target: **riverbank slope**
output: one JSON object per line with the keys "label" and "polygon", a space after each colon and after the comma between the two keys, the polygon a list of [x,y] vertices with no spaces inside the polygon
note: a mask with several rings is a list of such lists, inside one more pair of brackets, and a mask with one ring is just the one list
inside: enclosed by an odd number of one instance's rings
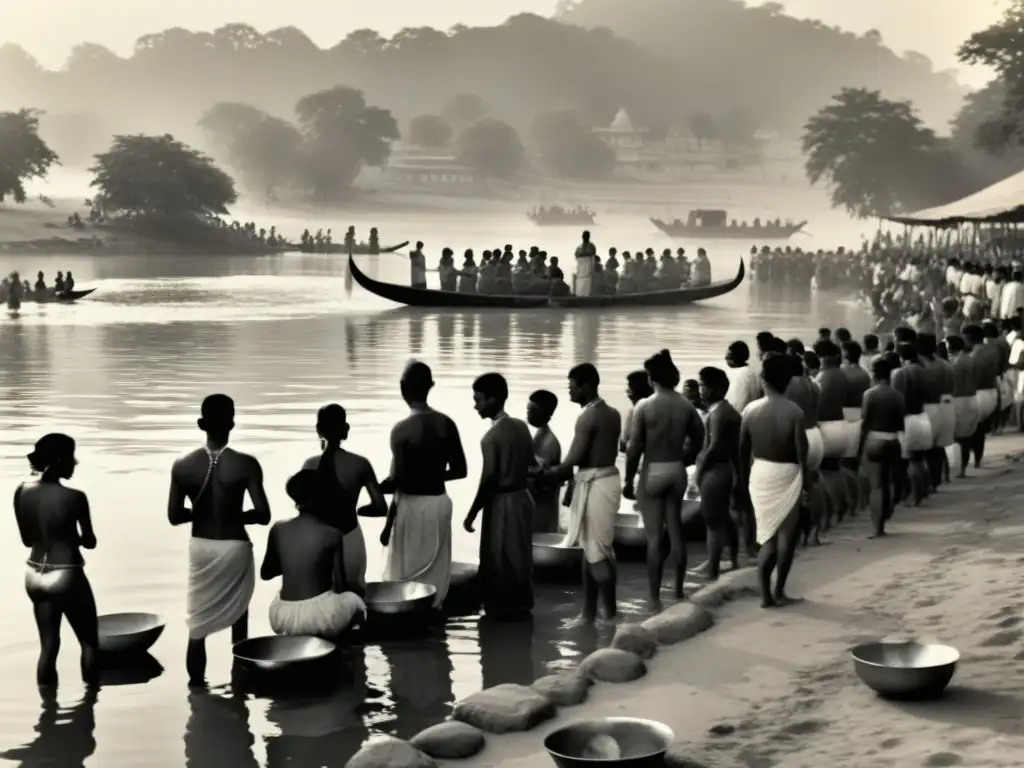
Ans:
{"label": "riverbank slope", "polygon": [[[916,509],[898,508],[887,539],[868,541],[869,526],[863,514],[834,533],[830,546],[800,552],[791,577],[791,592],[806,601],[779,611],[762,611],[755,600],[742,600],[717,609],[717,626],[681,645],[662,648],[643,680],[627,685],[596,685],[587,704],[563,711],[556,720],[528,733],[492,739],[478,758],[453,764],[470,767],[536,768],[552,764],[541,746],[546,733],[572,720],[611,715],[646,717],[667,723],[679,740],[668,765],[688,765],[677,759],[686,755],[711,768],[798,768],[820,766],[890,768],[966,766],[973,768],[1015,768],[1024,752],[1024,698],[1019,681],[1019,665],[1024,658],[1024,522],[1020,512],[1024,467],[1016,458],[1024,448],[1024,434],[994,437],[985,467],[966,480],[955,481]],[[882,702],[856,679],[847,651],[851,645],[883,637],[934,639],[958,647],[963,658],[947,696],[937,703],[901,704]]]}

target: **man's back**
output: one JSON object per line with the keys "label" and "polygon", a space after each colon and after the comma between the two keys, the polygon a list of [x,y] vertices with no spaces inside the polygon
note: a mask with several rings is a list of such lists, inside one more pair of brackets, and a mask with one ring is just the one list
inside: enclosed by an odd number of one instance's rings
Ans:
{"label": "man's back", "polygon": [[645,459],[648,463],[682,461],[684,456],[684,444],[688,435],[693,429],[693,420],[700,422],[701,418],[694,406],[678,392],[661,390],[637,404],[633,426],[634,431],[633,439],[642,440]]}
{"label": "man's back", "polygon": [[785,391],[785,399],[796,405],[802,413],[803,428],[810,429],[819,425],[819,402],[820,396],[818,390],[810,380],[801,375],[792,377]]}
{"label": "man's back", "polygon": [[527,486],[528,470],[532,462],[533,452],[533,441],[525,422],[511,417],[506,417],[496,421],[483,437],[482,442],[492,450],[496,461],[495,469],[499,490],[521,490]]}
{"label": "man's back", "polygon": [[[804,414],[801,408],[788,398],[764,397],[752,403],[743,411],[741,433],[749,442],[752,457],[778,463],[797,463],[797,437],[804,433]],[[807,437],[803,437],[804,444]]]}
{"label": "man's back", "polygon": [[192,504],[192,537],[220,540],[227,539],[248,540],[242,517],[244,498],[254,471],[255,458],[226,447],[218,454],[213,454],[203,447],[178,459],[172,467],[172,478]]}
{"label": "man's back", "polygon": [[457,428],[450,418],[440,412],[431,410],[412,414],[396,424],[392,431],[391,442],[395,465],[396,490],[411,495],[437,496],[445,493],[444,478],[451,463],[457,446],[461,450]]}
{"label": "man's back", "polygon": [[290,520],[275,523],[271,530],[268,545],[275,548],[281,570],[282,580],[281,599],[291,601],[305,600],[332,590],[335,554],[342,541],[341,532],[307,514],[301,514]]}

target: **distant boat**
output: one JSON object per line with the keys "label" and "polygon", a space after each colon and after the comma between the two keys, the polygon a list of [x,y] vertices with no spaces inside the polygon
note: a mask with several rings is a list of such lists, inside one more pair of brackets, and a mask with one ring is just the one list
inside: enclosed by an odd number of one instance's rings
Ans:
{"label": "distant boat", "polygon": [[[325,244],[296,244],[286,249],[306,253],[346,254],[350,251],[347,243],[332,243]],[[404,241],[398,244],[382,248],[378,247],[374,248],[371,244],[363,242],[354,244],[351,252],[356,255],[375,255],[393,253],[409,245],[409,241]]]}
{"label": "distant boat", "polygon": [[739,239],[757,242],[769,240],[785,240],[802,230],[808,222],[790,223],[776,225],[772,223],[752,224],[729,222],[725,210],[696,210],[690,212],[687,220],[683,221],[679,219],[669,222],[653,217],[649,219],[658,229],[672,237],[694,239]]}
{"label": "distant boat", "polygon": [[635,307],[640,308],[678,306],[721,296],[733,290],[742,283],[745,273],[744,264],[741,259],[736,276],[728,280],[697,287],[584,297],[571,295],[560,297],[541,295],[508,295],[474,294],[412,287],[377,281],[362,272],[350,257],[348,268],[355,282],[365,290],[382,298],[408,306],[430,308],[540,308],[549,307],[573,309],[583,309],[593,307]]}
{"label": "distant boat", "polygon": [[540,208],[527,213],[527,218],[538,226],[578,226],[593,225],[595,221],[595,213],[587,209],[566,210],[558,208],[552,209]]}
{"label": "distant boat", "polygon": [[33,291],[26,293],[22,298],[22,302],[49,303],[71,303],[88,296],[94,292],[96,288],[89,289],[65,291],[57,293],[48,290],[44,293]]}

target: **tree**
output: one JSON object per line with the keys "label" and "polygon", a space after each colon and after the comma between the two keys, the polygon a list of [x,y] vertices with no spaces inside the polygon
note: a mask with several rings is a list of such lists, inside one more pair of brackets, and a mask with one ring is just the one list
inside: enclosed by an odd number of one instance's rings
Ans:
{"label": "tree", "polygon": [[717,123],[718,131],[721,139],[728,145],[734,148],[745,149],[752,147],[756,142],[755,137],[759,126],[757,122],[747,110],[735,107],[727,112]]}
{"label": "tree", "polygon": [[513,127],[507,123],[493,118],[483,118],[467,128],[459,138],[459,161],[482,176],[503,179],[513,179],[524,167],[526,158],[525,150],[519,135]]}
{"label": "tree", "polygon": [[90,185],[98,189],[97,202],[106,213],[153,218],[177,218],[195,216],[223,215],[228,213],[227,206],[238,200],[233,180],[206,155],[176,140],[171,135],[151,136],[139,135],[116,135],[109,150],[96,156],[96,163],[90,170],[96,175]]}
{"label": "tree", "polygon": [[425,114],[413,118],[409,125],[408,138],[413,145],[420,147],[434,149],[446,146],[453,136],[453,130],[450,125],[437,115]]}
{"label": "tree", "polygon": [[703,149],[704,143],[707,141],[719,138],[719,126],[715,116],[706,111],[698,111],[690,114],[687,118],[687,126],[694,139],[697,141],[698,148]]}
{"label": "tree", "polygon": [[26,199],[25,182],[31,179],[44,178],[52,165],[60,163],[58,157],[39,135],[39,112],[28,108],[15,112],[0,112],[0,202],[10,195],[16,203],[24,203]]}
{"label": "tree", "polygon": [[259,190],[269,199],[273,198],[276,187],[295,175],[302,138],[298,129],[283,119],[268,114],[248,104],[219,103],[203,114],[199,124],[230,167],[240,174],[245,184]]}
{"label": "tree", "polygon": [[824,180],[832,186],[832,203],[859,217],[892,214],[949,201],[968,191],[959,159],[947,144],[938,140],[934,132],[924,126],[909,102],[886,100],[878,91],[846,88],[807,121],[802,140],[807,178],[814,184]]}
{"label": "tree", "polygon": [[617,161],[615,152],[586,126],[577,112],[572,109],[540,114],[534,122],[532,134],[544,165],[557,176],[572,179],[604,179],[614,171]]}
{"label": "tree", "polygon": [[444,104],[440,117],[457,130],[463,130],[487,116],[487,108],[483,99],[479,95],[463,93],[452,97]]}
{"label": "tree", "polygon": [[295,106],[304,139],[304,167],[307,178],[317,199],[324,200],[338,197],[348,190],[365,165],[383,168],[390,156],[391,143],[400,138],[397,122],[389,110],[368,105],[362,92],[345,86],[337,86],[303,97]]}

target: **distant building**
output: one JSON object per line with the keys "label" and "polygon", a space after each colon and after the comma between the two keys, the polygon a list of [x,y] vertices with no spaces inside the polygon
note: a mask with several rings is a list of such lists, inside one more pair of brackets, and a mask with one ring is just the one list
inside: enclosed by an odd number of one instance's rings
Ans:
{"label": "distant building", "polygon": [[394,153],[385,171],[385,178],[405,185],[458,187],[475,185],[479,179],[471,169],[460,163],[450,154],[428,154],[415,150]]}

